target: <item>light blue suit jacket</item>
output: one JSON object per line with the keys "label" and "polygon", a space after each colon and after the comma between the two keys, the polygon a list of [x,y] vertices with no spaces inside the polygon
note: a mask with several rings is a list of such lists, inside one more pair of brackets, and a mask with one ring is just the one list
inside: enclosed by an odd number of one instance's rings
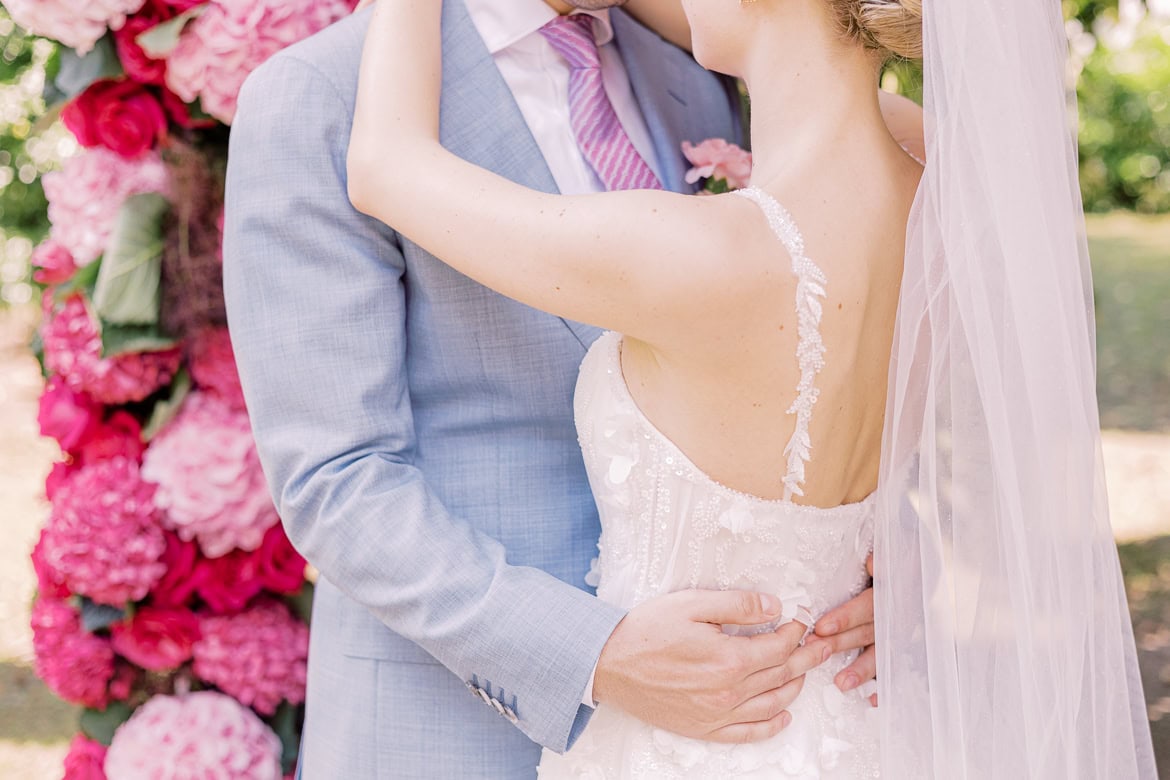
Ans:
{"label": "light blue suit jacket", "polygon": [[[591,596],[584,582],[600,531],[573,427],[571,396],[579,362],[599,330],[533,310],[478,286],[385,226],[352,210],[346,194],[345,161],[360,53],[369,15],[363,12],[278,55],[249,77],[240,98],[229,159],[224,273],[231,332],[259,450],[277,507],[294,544],[322,574],[314,609],[302,770],[308,780],[398,777],[531,777],[542,745],[561,752],[573,743],[592,713],[580,700],[600,650],[624,612]],[[554,192],[554,181],[508,89],[460,1],[447,0],[444,12],[442,142],[456,154],[532,188]],[[727,83],[698,68],[689,57],[615,10],[615,38],[657,150],[657,164],[669,188],[685,190],[680,141],[735,136],[738,124]]]}

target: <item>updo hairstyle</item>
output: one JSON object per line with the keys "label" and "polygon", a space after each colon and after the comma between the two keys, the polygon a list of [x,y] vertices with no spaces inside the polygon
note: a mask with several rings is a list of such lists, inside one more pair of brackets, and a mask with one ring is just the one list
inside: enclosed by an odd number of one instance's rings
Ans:
{"label": "updo hairstyle", "polygon": [[885,57],[895,56],[910,59],[920,59],[922,55],[922,0],[830,0],[846,36]]}

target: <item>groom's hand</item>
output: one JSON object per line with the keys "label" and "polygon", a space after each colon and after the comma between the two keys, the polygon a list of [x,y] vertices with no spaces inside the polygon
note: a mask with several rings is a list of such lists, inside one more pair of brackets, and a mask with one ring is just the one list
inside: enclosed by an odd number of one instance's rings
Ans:
{"label": "groom's hand", "polygon": [[[853,690],[876,678],[876,653],[873,645],[875,640],[874,611],[874,594],[872,586],[849,601],[825,614],[816,624],[815,632],[831,646],[833,654],[859,649],[863,650],[854,662],[837,674],[834,682],[841,691]],[[873,557],[871,553],[867,562],[867,571],[873,577]],[[877,696],[875,692],[869,698],[872,705],[877,707]]]}
{"label": "groom's hand", "polygon": [[801,691],[805,673],[819,665],[831,655],[830,644],[814,637],[801,647],[806,625],[789,622],[775,631],[751,636],[730,636],[721,631],[721,624],[758,625],[777,619],[782,608],[775,597],[751,592],[690,590],[658,597],[633,608],[616,628],[601,653],[593,688],[596,701],[621,708],[643,721],[675,733],[709,741],[736,743],[756,742],[773,736],[790,724],[791,716],[786,710]]}

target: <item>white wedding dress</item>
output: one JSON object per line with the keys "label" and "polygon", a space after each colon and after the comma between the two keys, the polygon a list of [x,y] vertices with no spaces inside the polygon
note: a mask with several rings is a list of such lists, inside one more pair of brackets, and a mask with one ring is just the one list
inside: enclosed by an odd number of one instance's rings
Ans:
{"label": "white wedding dress", "polygon": [[[861,592],[867,586],[866,559],[873,546],[873,500],[826,509],[797,505],[790,498],[799,493],[811,447],[807,431],[817,393],[814,382],[824,351],[818,328],[825,277],[803,253],[803,238],[785,210],[764,192],[751,188],[737,193],[758,203],[792,258],[798,281],[797,308],[801,324],[798,355],[785,358],[800,361],[801,379],[791,412],[798,421],[788,449],[787,498],[770,501],[735,491],[712,480],[642,414],[629,393],[620,368],[621,335],[607,332],[593,345],[582,364],[575,397],[576,424],[602,526],[598,564],[592,575],[600,598],[629,609],[655,596],[683,589],[747,589],[779,595],[785,608],[780,620],[761,631],[799,617],[804,624]],[[639,721],[619,710],[601,704],[580,738],[564,756],[545,750],[539,769],[540,779],[800,778],[829,780],[878,777],[877,714],[860,692],[841,693],[833,683],[834,676],[856,657],[840,655],[807,675],[803,691],[789,710],[794,719],[789,727],[769,741],[745,745],[722,745],[678,736]]]}

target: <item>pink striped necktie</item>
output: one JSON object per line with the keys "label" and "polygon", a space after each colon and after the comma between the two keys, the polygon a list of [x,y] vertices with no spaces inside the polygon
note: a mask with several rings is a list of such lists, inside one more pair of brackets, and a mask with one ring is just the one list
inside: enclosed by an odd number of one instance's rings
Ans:
{"label": "pink striped necktie", "polygon": [[571,125],[583,155],[608,190],[662,189],[661,183],[626,134],[604,88],[599,54],[593,31],[594,17],[586,14],[559,16],[539,30],[552,47],[570,64],[569,102]]}

